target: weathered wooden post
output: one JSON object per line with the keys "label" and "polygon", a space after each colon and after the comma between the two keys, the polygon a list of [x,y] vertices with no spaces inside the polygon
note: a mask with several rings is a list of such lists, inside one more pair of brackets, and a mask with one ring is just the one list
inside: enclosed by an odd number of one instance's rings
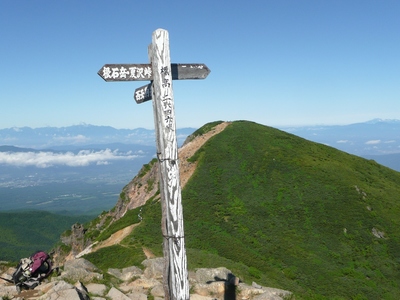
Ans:
{"label": "weathered wooden post", "polygon": [[153,106],[157,148],[157,155],[159,162],[160,187],[162,206],[162,217],[163,251],[165,260],[164,279],[165,300],[186,300],[190,298],[187,268],[187,261],[185,245],[182,205],[176,132],[176,127],[172,83],[173,79],[205,79],[210,71],[204,64],[170,64],[169,36],[167,30],[159,29],[152,33],[152,42],[148,48],[150,64],[107,64],[97,73],[106,81],[152,80],[152,83],[135,90],[134,97],[137,103],[141,103],[153,99]]}
{"label": "weathered wooden post", "polygon": [[[164,30],[156,30],[152,36],[152,44],[150,50],[151,63],[153,68],[153,104],[157,142],[157,154],[159,161],[160,189],[163,206],[162,229],[164,238],[163,245],[164,249],[165,265],[164,277],[167,276],[167,280],[164,279],[164,290],[169,289],[168,293],[171,299],[189,299],[189,288],[184,233],[183,217],[181,197],[176,129],[172,83],[172,75],[170,59],[169,40],[168,32]],[[168,281],[168,287],[165,285]]]}

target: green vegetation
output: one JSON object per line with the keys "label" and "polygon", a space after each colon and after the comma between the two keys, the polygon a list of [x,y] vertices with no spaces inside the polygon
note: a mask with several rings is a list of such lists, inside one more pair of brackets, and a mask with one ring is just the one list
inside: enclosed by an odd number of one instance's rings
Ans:
{"label": "green vegetation", "polygon": [[139,220],[138,216],[140,208],[136,208],[136,209],[128,211],[125,215],[124,218],[122,218],[114,222],[103,231],[102,231],[96,239],[97,241],[101,241],[105,240],[111,236],[111,234],[112,234],[126,227],[139,222]]}
{"label": "green vegetation", "polygon": [[150,162],[149,164],[144,164],[140,171],[139,172],[137,176],[140,177],[142,177],[149,172],[152,166],[158,161],[157,158],[153,158]]}
{"label": "green vegetation", "polygon": [[[95,240],[100,241],[107,239],[113,233],[128,226],[139,222],[139,213],[147,217],[141,221],[139,226],[134,229],[132,233],[123,240],[120,245],[115,245],[111,247],[103,248],[97,251],[84,256],[84,258],[89,260],[106,273],[108,268],[122,268],[134,265],[142,267],[141,262],[147,258],[143,251],[143,247],[151,249],[156,256],[162,256],[162,238],[160,222],[161,218],[161,209],[159,199],[154,197],[149,199],[145,205],[139,208],[129,211],[120,219],[109,226],[95,238]],[[88,223],[89,229],[94,227],[95,222]]]}
{"label": "green vegetation", "polygon": [[[331,299],[333,295],[349,299],[362,296],[366,299],[377,299],[384,295],[385,299],[395,299],[398,291],[392,287],[400,285],[399,263],[400,243],[400,204],[399,200],[400,174],[377,164],[323,145],[310,142],[275,129],[248,122],[234,122],[215,138],[210,140],[195,156],[198,161],[198,168],[182,193],[188,248],[201,249],[253,267],[249,272],[254,278],[266,274],[269,284],[293,291],[301,295],[312,295]],[[373,227],[385,232],[386,239],[376,238],[372,233]]]}
{"label": "green vegetation", "polygon": [[141,268],[141,262],[146,259],[146,258],[141,248],[132,247],[127,247],[123,245],[115,245],[105,248],[103,248],[93,253],[86,255],[84,257],[93,263],[104,272],[107,273],[108,268],[123,268],[129,266],[135,265]]}
{"label": "green vegetation", "polygon": [[[400,174],[373,161],[360,158],[320,144],[314,143],[276,129],[245,121],[238,121],[231,124],[223,131],[206,142],[189,160],[198,162],[196,171],[182,191],[186,244],[189,269],[225,266],[246,283],[256,282],[261,285],[281,288],[294,292],[296,299],[397,299],[400,283]],[[120,268],[140,264],[144,259],[143,246],[149,249],[157,256],[162,256],[161,212],[160,197],[158,193],[142,207],[131,211],[117,222],[105,221],[104,231],[95,230],[96,219],[88,224],[88,232],[93,239],[104,240],[116,231],[132,224],[138,223],[133,232],[119,244],[84,256],[104,271],[109,267]],[[206,125],[193,134],[200,135],[210,130],[221,122],[214,122]],[[145,173],[149,171],[151,167],[144,167]],[[148,179],[147,185],[155,183]]]}
{"label": "green vegetation", "polygon": [[161,246],[163,241],[162,237],[161,228],[161,206],[159,200],[159,196],[157,197],[150,198],[147,202],[142,208],[141,212],[143,219],[139,225],[134,230],[123,242],[130,245],[135,245],[140,248],[145,247],[151,249],[156,256],[161,256],[163,255]]}
{"label": "green vegetation", "polygon": [[[246,282],[255,281],[259,284],[281,288],[293,291],[298,299],[397,299],[400,282],[399,266],[400,240],[400,174],[376,163],[342,152],[330,147],[308,141],[275,129],[249,122],[234,122],[222,132],[207,142],[191,159],[198,161],[198,166],[193,176],[182,191],[186,242],[189,268],[226,266]],[[158,255],[162,253],[161,245],[162,241],[160,228],[161,208],[157,201],[149,201],[142,209],[143,220],[131,235],[131,245],[146,246]],[[381,232],[384,238],[373,236],[373,230]]]}
{"label": "green vegetation", "polygon": [[0,260],[13,261],[19,261],[20,258],[30,256],[34,251],[41,250],[49,251],[55,243],[59,241],[61,234],[72,226],[75,222],[83,222],[89,220],[92,216],[71,216],[61,215],[40,211],[29,211],[25,212],[0,212]]}
{"label": "green vegetation", "polygon": [[220,124],[224,122],[222,121],[214,121],[216,122],[211,122],[206,124],[200,128],[198,129],[188,137],[189,141],[190,141],[197,137],[198,136],[204,135],[206,133],[210,131],[215,127]]}

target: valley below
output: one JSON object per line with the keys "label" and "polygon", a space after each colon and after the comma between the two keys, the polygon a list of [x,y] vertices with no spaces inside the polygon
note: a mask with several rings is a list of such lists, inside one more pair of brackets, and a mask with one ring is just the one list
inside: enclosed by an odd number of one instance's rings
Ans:
{"label": "valley below", "polygon": [[112,164],[104,165],[92,165],[84,167],[70,167],[66,166],[47,168],[28,167],[0,166],[0,170],[2,175],[0,179],[0,211],[19,210],[44,210],[52,212],[60,212],[73,214],[77,213],[82,214],[96,214],[109,209],[114,206],[123,187],[128,182],[135,176],[140,168],[151,159],[152,154],[149,154],[131,161],[113,162]]}

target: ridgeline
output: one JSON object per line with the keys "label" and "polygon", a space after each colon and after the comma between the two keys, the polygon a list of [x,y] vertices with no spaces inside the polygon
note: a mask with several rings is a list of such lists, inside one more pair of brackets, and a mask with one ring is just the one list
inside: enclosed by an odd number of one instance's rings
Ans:
{"label": "ridgeline", "polygon": [[[230,124],[225,130],[211,138],[188,159],[189,163],[197,164],[196,170],[182,190],[185,232],[189,268],[226,266],[245,281],[254,281],[294,292],[298,299],[379,299],[397,299],[400,282],[399,266],[400,240],[400,174],[375,162],[342,152],[333,148],[306,140],[273,128],[245,121],[238,121]],[[161,212],[158,193],[149,195],[149,199],[141,209],[142,221],[126,240],[135,249],[145,247],[162,256],[162,237],[160,228]],[[200,136],[215,127],[219,121],[204,126],[194,133],[190,139]],[[101,253],[88,254],[88,258],[100,264],[107,252],[107,248]],[[128,198],[129,186],[121,194]],[[136,182],[135,186],[149,184],[149,180],[140,183]],[[132,214],[139,214],[138,207]],[[124,199],[128,202],[135,199]]]}
{"label": "ridgeline", "polygon": [[[182,190],[185,236],[189,269],[226,267],[246,283],[253,282],[294,292],[295,299],[398,299],[400,282],[400,174],[371,160],[367,160],[324,145],[312,142],[273,128],[246,121],[237,121],[231,123],[204,143],[189,157],[180,157],[180,164],[192,165],[195,169]],[[76,254],[92,243],[104,241],[117,231],[134,224],[135,228],[118,244],[89,252],[84,257],[103,270],[139,265],[146,257],[143,249],[162,257],[161,209],[158,187],[157,161],[153,160],[123,189],[116,207],[85,225],[85,240],[80,246],[71,242],[70,233],[64,235],[59,250],[66,255],[71,252]],[[184,146],[198,140],[222,122],[214,122],[204,126],[190,136]]]}

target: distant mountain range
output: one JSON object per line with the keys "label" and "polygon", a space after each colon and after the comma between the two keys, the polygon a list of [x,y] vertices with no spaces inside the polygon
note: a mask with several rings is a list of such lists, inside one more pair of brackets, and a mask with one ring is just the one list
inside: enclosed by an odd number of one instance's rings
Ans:
{"label": "distant mountain range", "polygon": [[400,172],[400,120],[380,119],[374,119],[367,122],[347,125],[325,126],[285,127],[280,129],[311,141],[321,143],[330,146],[348,153],[363,157],[363,158],[372,159],[381,164]]}
{"label": "distant mountain range", "polygon": [[[118,129],[108,126],[86,125],[77,125],[65,127],[43,127],[39,128],[19,127],[0,129],[0,145],[10,145],[24,148],[47,149],[55,149],[54,146],[80,146],[96,144],[110,144],[114,143],[131,144],[150,146],[155,146],[155,131],[143,128],[129,129]],[[182,143],[188,135],[194,132],[195,128],[183,128],[177,130],[177,136],[178,144]]]}
{"label": "distant mountain range", "polygon": [[[16,146],[22,148],[63,150],[75,150],[91,144],[91,148],[104,149],[110,144],[119,144],[119,150],[123,143],[155,147],[155,130],[141,128],[131,129],[118,129],[108,126],[98,126],[85,124],[65,127],[45,127],[39,128],[19,127],[0,129],[0,145]],[[375,119],[367,122],[344,125],[321,125],[297,127],[277,127],[282,130],[304,138],[308,140],[325,144],[346,152],[360,156],[393,154],[400,153],[400,120],[391,120]],[[187,136],[194,132],[196,128],[177,129],[177,138],[179,146],[183,143]]]}
{"label": "distant mountain range", "polygon": [[364,123],[357,123],[348,125],[326,126],[289,127],[281,128],[280,129],[315,142],[325,144],[346,152],[360,156],[375,155],[383,155],[387,154],[400,153],[400,120],[389,120],[375,119]]}
{"label": "distant mountain range", "polygon": [[[95,209],[103,209],[111,207],[117,201],[115,196],[128,181],[134,177],[143,165],[148,163],[156,154],[154,130],[141,128],[133,129],[117,129],[107,126],[77,125],[59,128],[54,127],[32,128],[27,127],[0,129],[0,210],[27,208],[50,210],[84,210],[83,206],[71,208],[66,201],[61,202],[56,199],[63,199],[69,194],[73,200],[84,199],[95,194],[94,200],[84,202],[86,212]],[[386,120],[376,119],[369,122],[338,126],[287,127],[279,129],[306,139],[333,147],[351,154],[374,160],[379,163],[400,172],[400,120]],[[195,128],[177,129],[178,145],[182,145],[187,136],[194,132]],[[75,194],[73,190],[80,190]]]}

